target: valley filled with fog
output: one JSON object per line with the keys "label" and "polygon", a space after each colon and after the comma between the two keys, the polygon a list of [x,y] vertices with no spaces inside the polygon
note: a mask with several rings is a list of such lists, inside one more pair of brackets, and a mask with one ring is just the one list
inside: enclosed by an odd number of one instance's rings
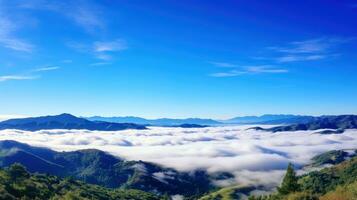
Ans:
{"label": "valley filled with fog", "polygon": [[313,156],[331,150],[356,148],[357,138],[357,130],[353,129],[347,130],[341,134],[320,134],[316,131],[304,131],[280,132],[276,133],[247,129],[253,126],[224,126],[220,127],[190,128],[150,127],[146,130],[100,131],[76,130],[43,130],[34,132],[15,130],[0,130],[0,140],[14,140],[36,146],[47,147],[59,151],[67,151],[92,148],[99,149],[128,160],[140,160],[152,162],[183,171],[202,169],[212,172],[230,172],[235,175],[235,179],[217,181],[216,185],[225,186],[231,184],[263,184],[267,186],[275,186],[280,182],[288,163],[292,162],[297,166],[302,166],[308,164]]}

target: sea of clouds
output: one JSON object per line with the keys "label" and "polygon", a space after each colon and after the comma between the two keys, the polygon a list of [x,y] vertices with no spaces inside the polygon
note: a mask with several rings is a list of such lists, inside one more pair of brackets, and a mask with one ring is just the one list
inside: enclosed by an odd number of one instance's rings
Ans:
{"label": "sea of clouds", "polygon": [[273,133],[264,131],[248,130],[249,126],[227,126],[223,127],[191,128],[177,128],[151,127],[147,130],[101,131],[75,130],[44,130],[35,132],[14,130],[0,130],[0,140],[14,140],[36,146],[47,147],[59,151],[68,151],[91,148],[99,149],[128,160],[142,160],[157,163],[167,167],[172,167],[178,170],[187,171],[198,169],[204,169],[210,172],[219,172],[223,171],[235,174],[235,179],[219,181],[215,183],[222,186],[233,183],[252,184],[259,184],[275,186],[279,183],[288,163],[292,162],[297,166],[302,166],[308,164],[313,156],[333,149],[357,149],[357,130],[348,130],[341,134],[319,134],[315,131],[302,131]]}

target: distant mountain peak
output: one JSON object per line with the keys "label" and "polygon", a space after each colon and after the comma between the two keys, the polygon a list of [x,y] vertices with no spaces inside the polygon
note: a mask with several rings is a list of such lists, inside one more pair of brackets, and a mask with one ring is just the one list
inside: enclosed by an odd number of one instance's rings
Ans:
{"label": "distant mountain peak", "polygon": [[[56,116],[58,117],[66,117],[77,118],[77,117],[71,114],[67,113],[63,113]],[[57,115],[53,115],[55,116]]]}

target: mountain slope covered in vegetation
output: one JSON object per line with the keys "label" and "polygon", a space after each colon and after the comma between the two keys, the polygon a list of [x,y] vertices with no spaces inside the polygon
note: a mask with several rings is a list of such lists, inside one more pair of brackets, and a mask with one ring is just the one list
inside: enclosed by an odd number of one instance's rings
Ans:
{"label": "mountain slope covered in vegetation", "polygon": [[38,199],[39,200],[85,200],[89,199],[104,200],[158,200],[163,198],[150,193],[144,192],[139,190],[111,189],[85,183],[68,178],[64,179],[55,176],[35,174],[30,174],[21,164],[15,164],[6,169],[0,169],[0,200]]}
{"label": "mountain slope covered in vegetation", "polygon": [[205,171],[196,171],[188,173],[184,172],[179,172],[170,168],[165,168],[151,163],[140,161],[126,161],[99,150],[91,149],[68,152],[58,152],[45,148],[33,147],[29,145],[13,141],[0,141],[0,167],[7,167],[15,163],[20,163],[26,167],[30,172],[46,173],[62,177],[70,177],[87,183],[96,184],[107,187],[114,188],[125,188],[138,189],[150,192],[154,192],[160,194],[181,194],[187,196],[197,195],[208,191],[214,187],[211,184],[210,177]]}

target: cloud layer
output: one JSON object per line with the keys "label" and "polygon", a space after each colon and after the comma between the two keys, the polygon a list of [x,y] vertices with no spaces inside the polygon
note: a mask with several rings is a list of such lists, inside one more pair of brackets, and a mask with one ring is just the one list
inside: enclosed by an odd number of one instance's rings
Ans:
{"label": "cloud layer", "polygon": [[[310,131],[303,131],[274,133],[252,130],[246,130],[249,126],[232,126],[228,127],[212,127],[199,129],[165,128],[153,127],[148,130],[130,130],[111,132],[90,131],[82,130],[45,130],[33,132],[14,130],[6,130],[0,131],[0,140],[11,139],[37,146],[42,146],[61,151],[68,151],[89,148],[100,149],[130,160],[144,160],[185,171],[197,169],[204,169],[210,172],[224,171],[231,172],[236,175],[236,179],[229,181],[244,184],[263,184],[272,186],[278,184],[287,164],[291,162],[298,166],[307,164],[314,155],[334,149],[351,148],[357,148],[357,130],[349,130],[342,134],[323,135]],[[226,185],[225,181],[217,184]]]}

